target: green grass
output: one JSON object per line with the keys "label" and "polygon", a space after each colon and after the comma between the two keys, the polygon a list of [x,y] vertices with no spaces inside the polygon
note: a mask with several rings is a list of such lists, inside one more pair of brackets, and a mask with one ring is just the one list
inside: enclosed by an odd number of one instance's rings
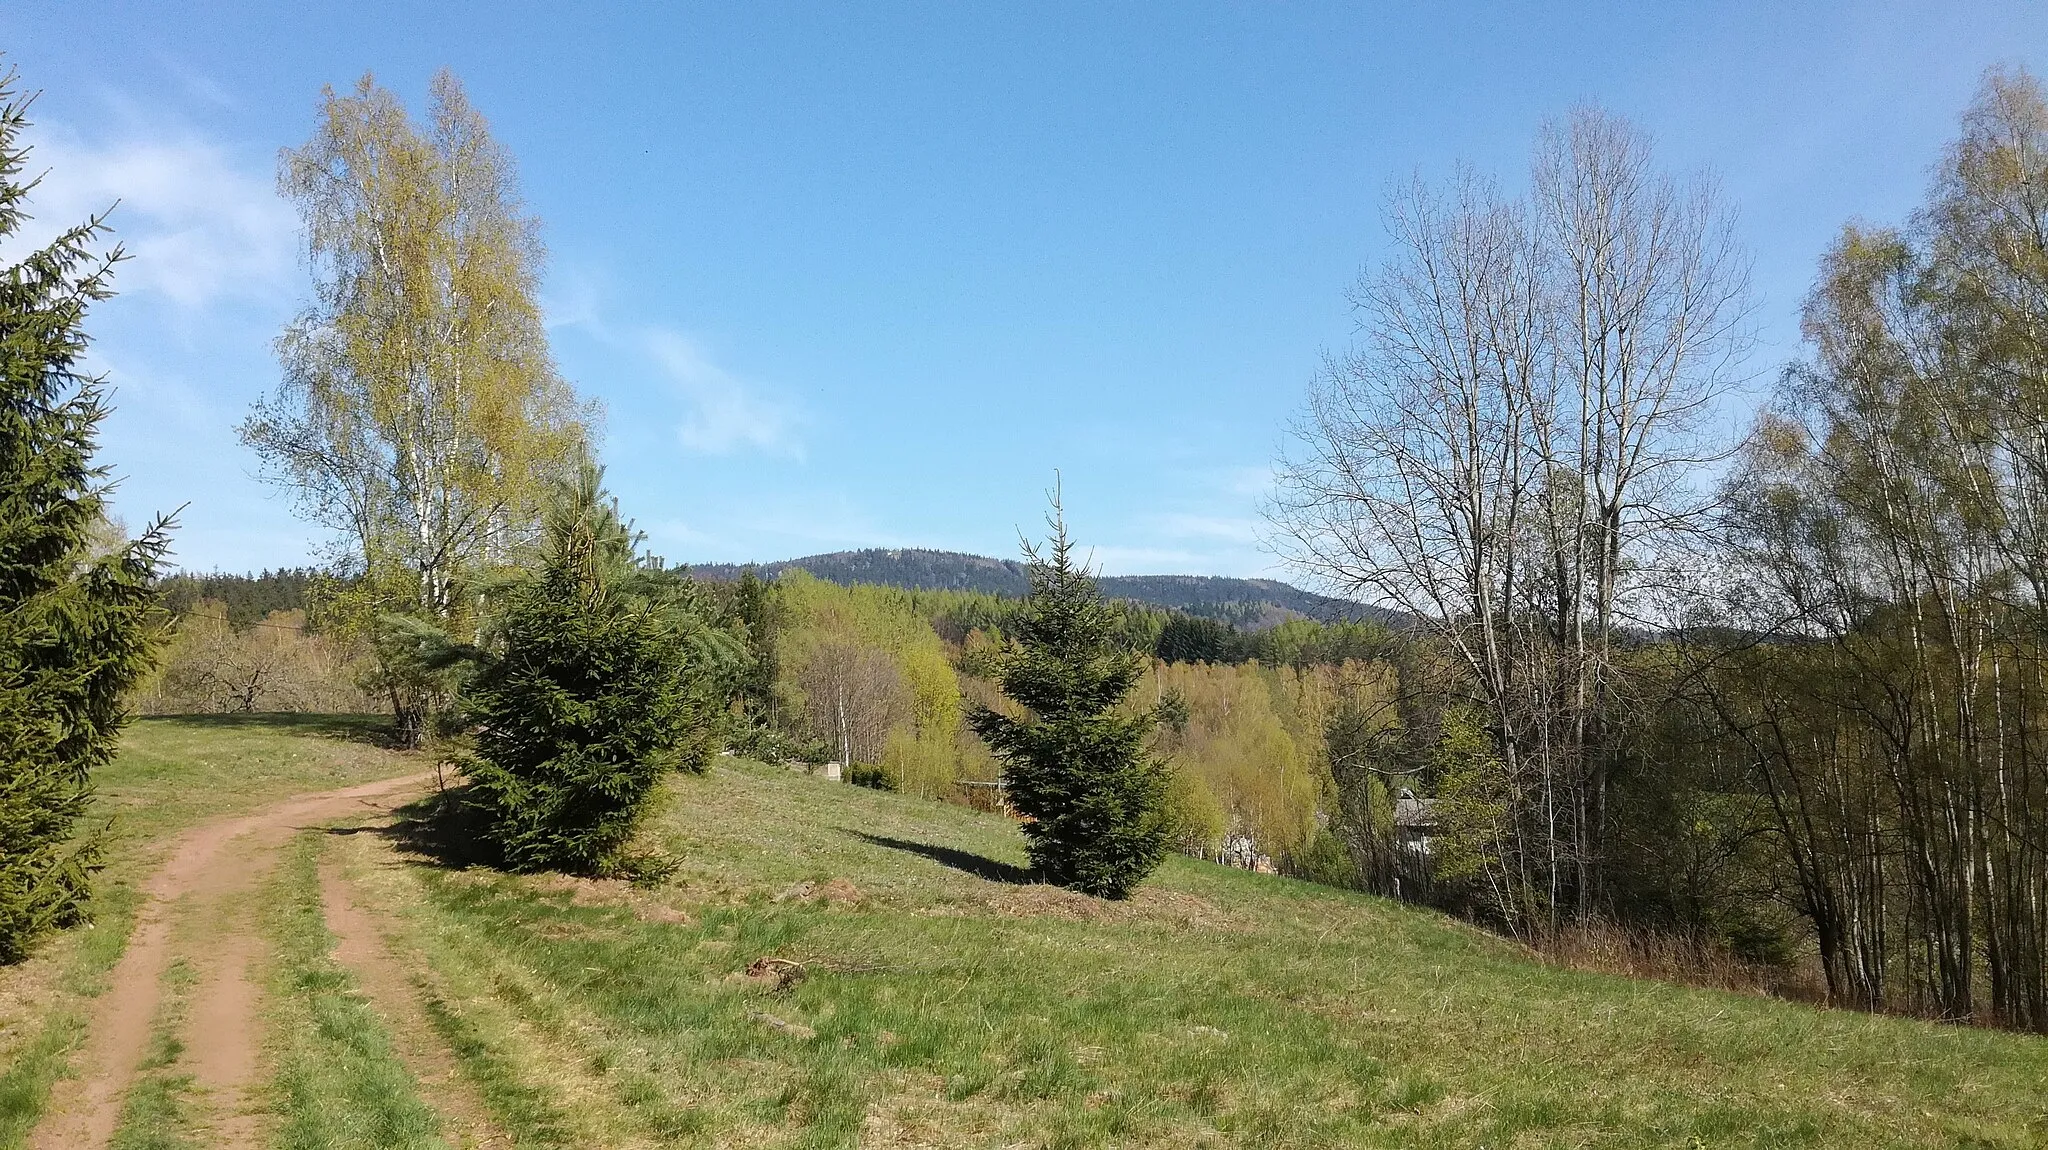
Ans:
{"label": "green grass", "polygon": [[115,847],[110,860],[117,876],[149,861],[148,845],[198,823],[251,812],[295,794],[343,787],[429,766],[426,760],[394,754],[380,744],[388,720],[373,716],[261,714],[172,716],[138,719],[126,731],[119,756],[95,776],[98,798],[94,817],[112,820]]}
{"label": "green grass", "polygon": [[138,1070],[138,1077],[125,1099],[111,1150],[187,1150],[202,1144],[194,1136],[193,1078],[178,1067],[185,1048],[178,1031],[189,1009],[189,999],[194,980],[190,965],[179,959],[165,972],[165,995],[152,1031],[150,1050]]}
{"label": "green grass", "polygon": [[[974,876],[1023,862],[1015,828],[994,817],[742,764],[681,782],[656,835],[685,860],[675,886],[652,897],[611,885],[419,868],[399,901],[442,990],[450,1032],[466,1027],[470,1064],[555,1103],[548,1122],[630,1132],[649,1144],[1048,1146],[2035,1146],[2048,1139],[2048,1043],[2022,1036],[1873,1017],[1553,968],[1448,919],[1371,898],[1177,859],[1131,904],[1116,906]],[[779,991],[734,976],[764,954],[803,961],[808,976]],[[775,896],[836,877],[857,885],[860,901]]]}
{"label": "green grass", "polygon": [[70,932],[44,955],[13,971],[0,971],[0,985],[12,992],[13,1001],[0,1014],[7,1024],[0,1032],[0,1134],[0,1150],[21,1146],[40,1117],[54,1083],[67,1071],[70,1053],[84,1037],[87,1023],[86,1003],[104,989],[104,980],[121,955],[134,922],[140,895],[130,886],[100,891],[95,900],[95,925]]}
{"label": "green grass", "polygon": [[[331,959],[313,877],[316,850],[344,852],[368,905],[392,914],[399,955],[415,964],[427,1015],[498,1124],[523,1146],[1015,1146],[2018,1147],[2048,1144],[2048,1041],[1557,969],[1447,918],[1376,899],[1176,858],[1127,905],[1001,881],[1023,863],[1019,834],[1006,819],[729,761],[704,778],[680,779],[649,836],[683,865],[661,890],[414,864],[396,869],[374,835],[300,841],[265,902],[278,960],[267,1014],[275,1026],[273,1096],[285,1145],[434,1145],[434,1120],[348,976]],[[408,763],[360,741],[360,727],[264,719],[144,722],[102,786],[125,820],[114,874],[134,874],[155,841],[201,817],[254,808],[281,795],[396,773]],[[0,1137],[17,1143],[80,1031],[77,1012],[119,950],[124,915],[110,911],[99,931],[73,932],[39,974],[72,998],[0,1032]],[[763,955],[802,962],[805,976],[785,985],[740,974]],[[0,974],[0,993],[23,994],[21,968]]]}
{"label": "green grass", "polygon": [[201,822],[252,812],[292,794],[347,786],[419,768],[420,760],[383,750],[377,743],[381,721],[372,717],[291,715],[147,717],[127,730],[119,756],[94,777],[99,798],[91,818],[108,827],[106,865],[95,892],[92,927],[74,930],[52,940],[37,957],[15,968],[0,968],[0,1150],[19,1148],[40,1118],[54,1083],[69,1071],[70,1057],[84,1036],[90,1004],[125,947],[140,900],[135,885],[160,856],[160,847],[174,834]]}
{"label": "green grass", "polygon": [[416,1084],[392,1048],[389,1036],[348,973],[332,957],[333,938],[324,922],[316,870],[324,833],[302,832],[290,849],[266,901],[271,910],[268,932],[278,952],[270,992],[277,1064],[273,1109],[279,1120],[278,1145],[289,1150],[442,1150],[435,1113],[421,1100]]}

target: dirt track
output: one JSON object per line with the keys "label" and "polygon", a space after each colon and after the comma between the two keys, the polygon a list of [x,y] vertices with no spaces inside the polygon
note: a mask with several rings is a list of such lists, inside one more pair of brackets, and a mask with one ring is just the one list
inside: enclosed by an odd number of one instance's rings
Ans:
{"label": "dirt track", "polygon": [[[164,976],[174,958],[183,958],[197,976],[183,1036],[193,1079],[205,1090],[213,1122],[209,1144],[220,1147],[254,1147],[260,1125],[255,1094],[262,1042],[258,977],[265,951],[252,897],[277,862],[280,848],[300,829],[355,814],[386,814],[415,793],[432,775],[413,775],[294,798],[258,813],[197,828],[176,840],[166,861],[142,887],[146,898],[127,948],[112,973],[109,988],[95,1003],[87,1039],[74,1064],[75,1076],[59,1084],[46,1115],[30,1141],[31,1150],[96,1150],[111,1143],[125,1097],[147,1053],[163,995]],[[366,947],[367,920],[352,910],[345,938],[356,938],[355,957]]]}

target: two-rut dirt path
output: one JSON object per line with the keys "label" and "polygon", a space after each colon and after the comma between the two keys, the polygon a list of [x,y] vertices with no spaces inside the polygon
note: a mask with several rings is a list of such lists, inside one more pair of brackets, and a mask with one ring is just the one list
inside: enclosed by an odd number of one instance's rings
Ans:
{"label": "two-rut dirt path", "polygon": [[[145,903],[105,992],[93,1004],[87,1038],[74,1063],[74,1076],[61,1083],[29,1144],[32,1150],[98,1150],[109,1145],[119,1124],[123,1104],[150,1051],[163,1000],[166,972],[180,958],[191,970],[189,998],[179,1030],[185,1051],[182,1066],[204,1090],[213,1116],[208,1144],[225,1148],[254,1147],[261,1132],[262,968],[266,953],[256,896],[293,834],[354,815],[383,818],[419,792],[432,775],[410,775],[291,799],[255,814],[202,826],[175,840],[163,865],[143,884]],[[322,901],[338,943],[336,956],[355,976],[364,994],[397,1032],[405,1062],[432,1095],[458,1098],[467,1091],[448,1089],[453,1062],[424,1026],[410,983],[380,928],[337,866],[322,866]],[[443,1106],[446,1131],[459,1145],[502,1144],[470,1105]]]}

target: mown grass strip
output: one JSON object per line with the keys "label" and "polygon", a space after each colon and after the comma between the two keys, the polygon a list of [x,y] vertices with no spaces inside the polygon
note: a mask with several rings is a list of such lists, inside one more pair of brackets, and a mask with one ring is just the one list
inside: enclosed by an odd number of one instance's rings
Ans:
{"label": "mown grass strip", "polygon": [[203,1144],[195,1128],[194,1084],[192,1075],[178,1067],[186,1046],[180,1036],[195,978],[192,968],[184,959],[174,961],[164,974],[164,997],[152,1030],[150,1048],[123,1103],[121,1118],[112,1143],[112,1150],[186,1150]]}
{"label": "mown grass strip", "polygon": [[389,1035],[348,972],[333,959],[334,936],[327,930],[319,891],[318,860],[324,835],[307,831],[287,848],[271,898],[269,930],[278,954],[272,977],[272,1024],[277,1061],[273,1108],[280,1121],[276,1145],[292,1150],[343,1150],[360,1147],[394,1150],[446,1150],[435,1112],[421,1099],[418,1087],[393,1049]]}
{"label": "mown grass strip", "polygon": [[605,1056],[577,1040],[571,1029],[532,1000],[529,989],[496,958],[465,945],[452,925],[431,916],[421,922],[422,905],[415,897],[405,899],[404,911],[412,921],[414,948],[424,962],[431,989],[424,997],[428,1016],[482,1095],[493,1116],[520,1146],[572,1148],[593,1145],[621,1146],[639,1142],[649,1124],[636,1120],[605,1096],[625,1085]]}

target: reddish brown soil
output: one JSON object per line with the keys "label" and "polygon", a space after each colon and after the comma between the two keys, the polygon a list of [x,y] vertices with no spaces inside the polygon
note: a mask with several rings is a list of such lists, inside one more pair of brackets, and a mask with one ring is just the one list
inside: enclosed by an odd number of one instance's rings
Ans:
{"label": "reddish brown soil", "polygon": [[259,993],[251,978],[262,948],[249,896],[295,830],[363,810],[389,811],[432,776],[415,775],[295,798],[259,813],[197,828],[175,842],[165,863],[143,886],[145,901],[127,948],[112,973],[108,990],[96,1001],[75,1077],[60,1084],[47,1114],[30,1140],[31,1150],[96,1150],[112,1141],[125,1096],[148,1049],[152,1025],[159,1010],[164,974],[173,957],[173,927],[183,920],[207,919],[185,959],[194,966],[199,980],[187,1040],[195,1079],[206,1088],[217,1120],[210,1144],[220,1147],[251,1146],[258,1132],[249,1094],[255,1080],[262,1037],[256,1010]]}

